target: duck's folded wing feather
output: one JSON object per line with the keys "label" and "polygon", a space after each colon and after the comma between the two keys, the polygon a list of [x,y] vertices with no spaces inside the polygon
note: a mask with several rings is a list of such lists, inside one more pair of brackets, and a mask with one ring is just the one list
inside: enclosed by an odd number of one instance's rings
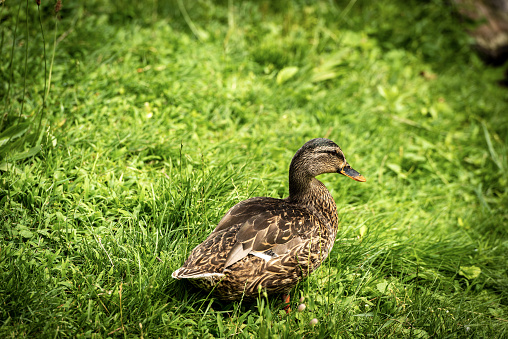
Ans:
{"label": "duck's folded wing feather", "polygon": [[177,277],[191,278],[193,276],[211,273],[222,273],[223,269],[232,265],[250,254],[268,260],[285,254],[302,242],[301,235],[306,225],[309,226],[313,218],[306,210],[289,205],[284,205],[283,200],[268,198],[252,198],[236,205],[229,210],[206,240],[194,249]]}
{"label": "duck's folded wing feather", "polygon": [[280,210],[265,211],[250,218],[241,225],[236,235],[234,243],[226,259],[225,268],[229,267],[249,254],[253,254],[266,260],[272,257],[277,257],[287,252],[292,248],[302,242],[300,235],[304,225],[311,217],[299,209],[290,210],[286,209],[282,211]]}

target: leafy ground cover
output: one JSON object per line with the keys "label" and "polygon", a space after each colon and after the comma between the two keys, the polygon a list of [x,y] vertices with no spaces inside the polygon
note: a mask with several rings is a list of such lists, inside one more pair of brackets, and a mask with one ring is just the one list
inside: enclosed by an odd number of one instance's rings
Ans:
{"label": "leafy ground cover", "polygon": [[[53,3],[2,2],[0,62],[2,119],[0,129],[0,332],[3,337],[336,337],[341,338],[372,337],[444,338],[449,337],[504,337],[508,335],[507,129],[507,90],[497,85],[503,70],[486,67],[471,50],[471,42],[452,10],[442,1],[314,2],[293,1],[211,2],[160,1],[125,3],[104,0],[64,4],[55,16]],[[261,295],[255,303],[223,303],[171,277],[193,247],[202,241],[232,205],[251,196],[287,196],[287,171],[292,155],[306,141],[315,137],[327,137],[339,143],[351,164],[368,179],[363,185],[331,174],[320,177],[334,195],[339,210],[340,230],[333,251],[322,267],[293,290],[293,311],[303,295],[306,311],[284,314],[280,300]]]}

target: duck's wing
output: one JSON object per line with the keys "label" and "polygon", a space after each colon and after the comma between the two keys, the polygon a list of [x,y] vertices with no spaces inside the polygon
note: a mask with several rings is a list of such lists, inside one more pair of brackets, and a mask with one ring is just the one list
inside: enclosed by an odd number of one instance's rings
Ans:
{"label": "duck's wing", "polygon": [[240,224],[241,225],[236,233],[235,240],[229,252],[224,265],[225,269],[250,254],[257,256],[268,261],[285,253],[302,242],[301,235],[306,223],[312,222],[312,217],[307,211],[277,199],[272,205],[265,201],[261,204],[257,204],[254,202],[248,206],[249,213],[245,215],[242,209],[236,213],[233,209],[223,219],[217,228],[226,228],[231,224]]}
{"label": "duck's wing", "polygon": [[236,205],[227,212],[216,228],[203,243],[197,246],[193,251],[178,274],[178,278],[186,278],[199,277],[209,274],[221,274],[224,269],[239,261],[248,255],[253,255],[268,261],[286,253],[303,242],[302,236],[303,230],[313,222],[313,216],[305,210],[286,203],[284,200],[268,198],[252,198]]}

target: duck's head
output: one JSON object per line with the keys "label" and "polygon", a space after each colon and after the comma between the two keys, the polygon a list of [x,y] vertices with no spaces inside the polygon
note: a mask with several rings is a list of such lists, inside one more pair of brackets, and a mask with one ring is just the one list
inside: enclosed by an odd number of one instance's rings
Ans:
{"label": "duck's head", "polygon": [[314,177],[324,173],[339,173],[359,182],[366,182],[365,178],[348,164],[342,151],[339,146],[329,139],[321,138],[317,138],[309,141],[302,146],[296,153],[291,163],[290,169],[290,173],[294,173],[299,172],[299,174],[308,177]]}

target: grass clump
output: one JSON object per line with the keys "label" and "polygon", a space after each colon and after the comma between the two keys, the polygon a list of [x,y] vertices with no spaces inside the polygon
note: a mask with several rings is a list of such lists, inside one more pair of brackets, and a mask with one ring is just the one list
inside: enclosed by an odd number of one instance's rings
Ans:
{"label": "grass clump", "polygon": [[[40,12],[35,4],[1,4],[2,33],[0,75],[3,113],[0,134],[0,333],[5,337],[167,337],[371,337],[506,337],[508,325],[507,222],[507,91],[496,84],[503,71],[485,67],[470,50],[469,41],[448,7],[442,1],[416,2],[341,3],[288,1],[278,6],[265,2],[159,2],[119,5],[105,0],[85,4],[64,4],[57,16],[53,4],[41,3]],[[322,267],[293,290],[294,310],[299,296],[305,296],[305,311],[286,315],[279,300],[262,296],[253,304],[242,302],[224,303],[171,278],[171,272],[180,266],[192,248],[202,241],[232,205],[251,196],[287,196],[287,171],[292,155],[305,141],[315,137],[327,137],[340,144],[349,162],[369,180],[363,185],[328,174],[321,177],[334,196],[339,209],[340,228],[335,247]]]}

